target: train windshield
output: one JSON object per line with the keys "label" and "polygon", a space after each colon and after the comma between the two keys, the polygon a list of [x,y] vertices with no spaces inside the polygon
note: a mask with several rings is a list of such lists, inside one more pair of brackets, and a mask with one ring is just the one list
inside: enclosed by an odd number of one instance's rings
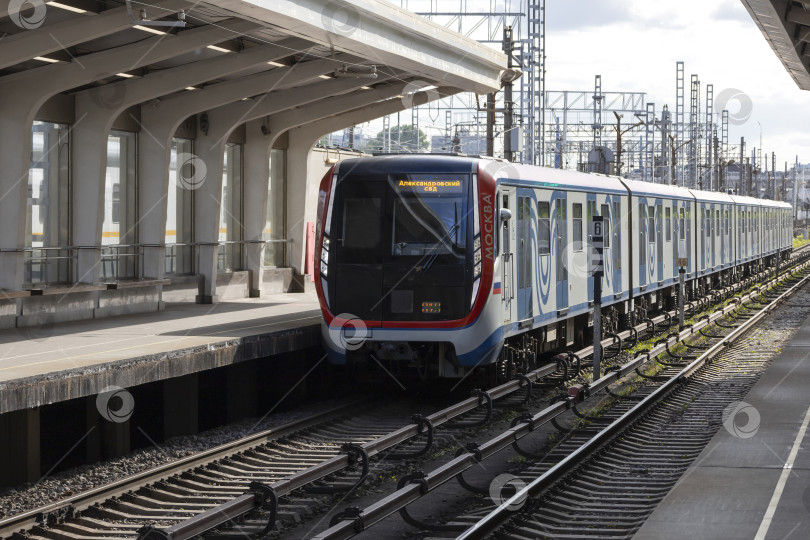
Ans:
{"label": "train windshield", "polygon": [[389,179],[394,196],[393,207],[393,236],[391,250],[392,256],[404,256],[447,255],[460,259],[465,257],[468,204],[467,205],[467,183],[462,181],[457,177],[427,177],[421,175]]}
{"label": "train windshield", "polygon": [[332,226],[334,240],[330,243],[327,273],[337,313],[344,312],[369,320],[450,320],[462,318],[469,312],[472,274],[472,197],[469,174],[394,173],[390,174],[350,174],[340,179],[337,187]]}

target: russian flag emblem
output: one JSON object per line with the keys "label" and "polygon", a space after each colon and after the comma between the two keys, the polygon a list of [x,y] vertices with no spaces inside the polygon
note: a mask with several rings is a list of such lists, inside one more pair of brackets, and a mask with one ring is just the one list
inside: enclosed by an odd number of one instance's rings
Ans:
{"label": "russian flag emblem", "polygon": [[493,294],[501,294],[501,282],[495,282],[493,286]]}

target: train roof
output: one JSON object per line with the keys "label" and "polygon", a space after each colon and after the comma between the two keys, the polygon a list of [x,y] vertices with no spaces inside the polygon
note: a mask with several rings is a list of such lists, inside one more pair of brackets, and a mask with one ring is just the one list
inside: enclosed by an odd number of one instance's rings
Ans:
{"label": "train roof", "polygon": [[761,199],[754,198],[749,196],[733,195],[729,195],[734,202],[738,204],[741,204],[755,206],[761,206]]}
{"label": "train roof", "polygon": [[[346,173],[371,175],[376,174],[388,174],[394,171],[405,173],[448,173],[477,172],[477,166],[482,159],[478,157],[458,156],[447,154],[393,154],[345,159],[336,165],[337,172],[342,175]],[[490,160],[494,163],[498,161]]]}
{"label": "train roof", "polygon": [[499,162],[490,162],[483,165],[485,171],[493,176],[496,180],[501,179],[510,184],[557,189],[583,191],[627,194],[627,190],[618,177],[599,174],[591,174],[554,168]]}
{"label": "train roof", "polygon": [[687,190],[690,191],[698,202],[704,201],[711,202],[717,202],[729,204],[729,203],[733,204],[734,200],[729,195],[722,193],[698,190],[692,189]]}
{"label": "train roof", "polygon": [[660,184],[635,180],[621,179],[621,180],[634,196],[650,196],[672,198],[693,200],[694,196],[688,190],[683,188],[666,184]]}

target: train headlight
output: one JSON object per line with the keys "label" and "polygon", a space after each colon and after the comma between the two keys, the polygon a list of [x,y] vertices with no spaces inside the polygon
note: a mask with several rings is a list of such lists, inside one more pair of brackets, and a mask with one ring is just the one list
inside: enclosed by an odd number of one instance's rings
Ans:
{"label": "train headlight", "polygon": [[480,251],[481,247],[481,243],[480,236],[476,236],[474,242],[474,250],[476,251]]}
{"label": "train headlight", "polygon": [[322,246],[324,249],[328,250],[330,245],[330,242],[328,237],[324,235],[323,237]]}
{"label": "train headlight", "polygon": [[321,257],[321,261],[324,263],[328,263],[328,257],[329,255],[327,250],[326,249],[322,249]]}
{"label": "train headlight", "polygon": [[474,267],[474,279],[476,279],[480,276],[482,267],[480,260],[476,263]]}
{"label": "train headlight", "polygon": [[481,261],[481,254],[480,249],[479,251],[475,251],[474,256],[474,264],[478,265]]}
{"label": "train headlight", "polygon": [[323,262],[321,262],[320,267],[320,272],[322,276],[326,277],[328,272],[328,268],[326,264]]}

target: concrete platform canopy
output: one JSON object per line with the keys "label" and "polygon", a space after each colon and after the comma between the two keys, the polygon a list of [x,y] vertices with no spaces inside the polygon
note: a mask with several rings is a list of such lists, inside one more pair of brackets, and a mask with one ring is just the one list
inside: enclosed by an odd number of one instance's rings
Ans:
{"label": "concrete platform canopy", "polygon": [[[261,295],[268,216],[268,189],[283,185],[283,200],[275,208],[275,237],[286,249],[285,266],[304,274],[307,223],[314,221],[316,182],[323,170],[309,170],[311,148],[324,134],[462,91],[485,93],[499,89],[505,55],[382,0],[59,0],[1,0],[0,13],[0,164],[0,327],[58,320],[57,311],[72,310],[94,315],[159,309],[171,272],[199,277],[197,302],[216,302],[218,274],[238,270],[248,273],[250,295]],[[189,253],[185,270],[166,270],[183,249]],[[271,179],[271,162],[279,157],[285,162]],[[55,291],[62,307],[58,310],[46,298]],[[125,292],[125,281],[140,284]]]}
{"label": "concrete platform canopy", "polygon": [[799,87],[804,90],[810,90],[810,0],[742,0],[745,6],[776,54]]}

